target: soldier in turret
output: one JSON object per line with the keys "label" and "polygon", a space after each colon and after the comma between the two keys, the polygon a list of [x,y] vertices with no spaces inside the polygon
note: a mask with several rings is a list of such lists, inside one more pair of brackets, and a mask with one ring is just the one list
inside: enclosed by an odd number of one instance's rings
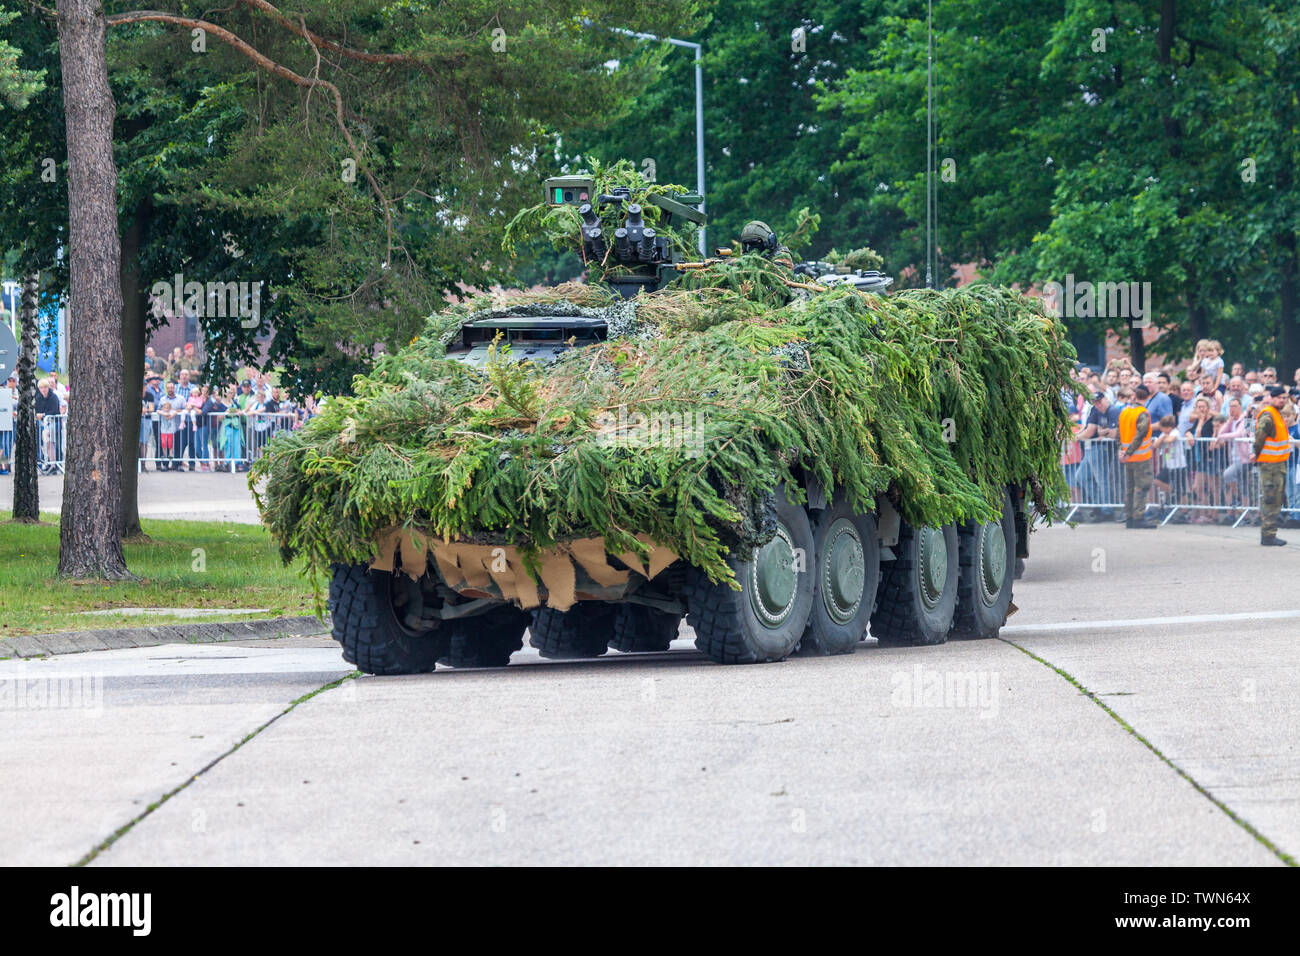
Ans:
{"label": "soldier in turret", "polygon": [[785,246],[781,245],[775,232],[763,221],[751,220],[743,227],[741,235],[741,246],[743,254],[757,252],[766,257],[792,268],[794,264],[791,254]]}

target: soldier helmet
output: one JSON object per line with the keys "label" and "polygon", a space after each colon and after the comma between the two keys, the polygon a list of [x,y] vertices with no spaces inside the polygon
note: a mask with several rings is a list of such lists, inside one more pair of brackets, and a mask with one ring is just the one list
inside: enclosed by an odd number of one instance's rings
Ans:
{"label": "soldier helmet", "polygon": [[752,220],[745,225],[741,234],[741,247],[746,250],[774,251],[778,245],[776,235],[766,223],[758,220]]}

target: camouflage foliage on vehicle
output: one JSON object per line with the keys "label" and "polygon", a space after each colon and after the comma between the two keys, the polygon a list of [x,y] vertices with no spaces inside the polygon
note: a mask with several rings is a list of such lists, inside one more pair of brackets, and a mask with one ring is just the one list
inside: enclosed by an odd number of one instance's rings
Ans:
{"label": "camouflage foliage on vehicle", "polygon": [[[781,481],[795,489],[799,469],[815,475],[826,489],[842,488],[862,510],[887,493],[915,525],[994,517],[1000,507],[1003,484],[1025,480],[1042,513],[1067,496],[1058,457],[1069,426],[1061,396],[1075,356],[1063,326],[1035,300],[984,284],[943,291],[912,290],[881,298],[845,287],[813,292],[785,269],[757,256],[743,256],[687,271],[668,288],[621,303],[599,288],[569,286],[520,298],[484,297],[428,319],[425,334],[354,381],[354,396],[329,399],[322,414],[298,431],[278,436],[251,473],[262,514],[286,561],[305,554],[316,573],[333,562],[363,563],[374,558],[376,536],[403,526],[435,539],[514,545],[525,557],[579,538],[604,538],[609,553],[647,554],[641,534],[721,580],[731,580],[727,555],[748,550],[762,537],[761,504]],[[504,311],[555,306],[610,311],[611,337],[601,344],[568,352],[549,367],[511,361],[504,348],[479,369],[444,358],[446,345],[465,321]]]}

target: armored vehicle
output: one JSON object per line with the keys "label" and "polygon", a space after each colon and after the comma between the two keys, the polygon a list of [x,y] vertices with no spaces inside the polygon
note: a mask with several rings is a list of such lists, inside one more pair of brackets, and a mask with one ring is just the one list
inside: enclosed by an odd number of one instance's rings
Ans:
{"label": "armored vehicle", "polygon": [[[1027,557],[1031,498],[1050,501],[1059,481],[1060,395],[1073,356],[1055,320],[1012,292],[894,293],[888,275],[820,262],[795,263],[762,221],[748,225],[737,249],[694,260],[673,228],[702,226],[699,197],[614,186],[581,175],[546,181],[544,215],[576,225],[574,240],[595,280],[588,289],[467,307],[429,327],[445,348],[416,345],[401,377],[384,367],[319,433],[277,442],[269,454],[266,514],[287,558],[305,552],[330,575],[328,606],[345,659],[372,674],[402,674],[453,666],[503,666],[527,639],[548,659],[666,650],[686,621],[701,652],[720,664],[754,663],[851,652],[869,635],[882,644],[933,645],[954,638],[994,638],[1010,613],[1016,562]],[[1000,350],[1013,323],[1031,355]],[[305,461],[347,461],[326,480]],[[382,447],[382,431],[408,444],[395,460]],[[1022,403],[1002,418],[981,411],[997,400]],[[424,424],[437,453],[416,465]],[[357,477],[382,460],[387,484]],[[691,310],[714,299],[721,304],[707,321]],[[383,508],[363,500],[395,487]],[[922,329],[922,321],[947,322],[943,334]],[[1010,374],[979,363],[1016,362]]]}

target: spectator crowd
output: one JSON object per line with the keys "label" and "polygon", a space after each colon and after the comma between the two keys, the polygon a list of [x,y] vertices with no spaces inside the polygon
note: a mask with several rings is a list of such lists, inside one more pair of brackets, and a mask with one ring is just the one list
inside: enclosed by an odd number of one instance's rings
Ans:
{"label": "spectator crowd", "polygon": [[[1155,469],[1149,505],[1155,505],[1174,521],[1233,522],[1251,498],[1253,476],[1252,447],[1256,420],[1265,403],[1267,386],[1279,384],[1276,368],[1246,370],[1240,361],[1227,368],[1219,342],[1202,339],[1190,360],[1140,374],[1126,358],[1112,360],[1102,371],[1080,364],[1072,374],[1081,391],[1062,394],[1075,432],[1063,450],[1062,463],[1073,503],[1088,506],[1079,515],[1085,520],[1112,520],[1122,498],[1118,442],[1120,412],[1126,407],[1142,405],[1150,417]],[[320,411],[314,396],[292,399],[263,372],[245,367],[231,381],[206,383],[192,343],[162,358],[149,346],[142,372],[139,441],[140,469],[163,471],[245,471],[275,433],[301,427]],[[52,376],[38,380],[36,403],[41,473],[55,472],[61,465],[69,388]],[[13,374],[0,388],[0,474],[9,474],[14,436],[17,381]],[[1282,415],[1295,449],[1300,447],[1300,372],[1297,368]],[[1287,484],[1287,508],[1300,508],[1300,455],[1291,455]]]}
{"label": "spectator crowd", "polygon": [[192,343],[175,349],[167,360],[156,355],[152,347],[147,348],[141,402],[140,449],[143,471],[151,460],[159,471],[247,470],[249,463],[277,432],[300,427],[319,411],[314,398],[308,395],[300,402],[288,397],[261,372],[245,368],[231,382],[212,384],[200,382],[201,364],[195,359]]}
{"label": "spectator crowd", "polygon": [[[1155,506],[1170,520],[1196,523],[1237,522],[1243,507],[1253,504],[1253,444],[1257,418],[1266,403],[1268,386],[1281,385],[1275,367],[1248,370],[1239,361],[1227,367],[1218,341],[1200,340],[1190,361],[1165,365],[1158,371],[1138,372],[1126,358],[1114,359],[1101,371],[1082,364],[1072,373],[1083,394],[1067,392],[1063,397],[1074,426],[1074,439],[1066,444],[1062,460],[1073,503],[1093,506],[1079,513],[1083,520],[1112,520],[1112,509],[1121,499],[1117,440],[1121,410],[1138,404],[1146,409],[1151,423],[1154,475],[1148,507]],[[1296,369],[1282,413],[1294,449],[1299,447],[1300,369]],[[1298,456],[1291,454],[1287,478],[1287,508],[1300,504]]]}
{"label": "spectator crowd", "polygon": [[[142,374],[139,437],[140,470],[173,471],[245,471],[275,433],[300,427],[318,413],[319,405],[311,394],[299,400],[289,397],[262,372],[248,367],[239,371],[232,381],[203,382],[203,363],[196,358],[192,343],[162,358],[149,346]],[[45,475],[61,469],[69,388],[55,377],[39,378],[35,407],[38,431],[39,471]],[[12,375],[0,388],[0,474],[9,474],[13,445],[18,380]]]}

